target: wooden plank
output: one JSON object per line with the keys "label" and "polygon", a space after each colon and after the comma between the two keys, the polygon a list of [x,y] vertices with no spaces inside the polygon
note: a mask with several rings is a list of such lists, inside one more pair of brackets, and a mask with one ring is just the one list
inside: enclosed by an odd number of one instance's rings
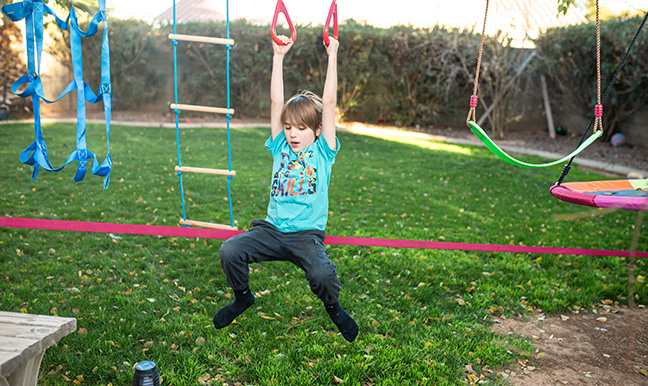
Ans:
{"label": "wooden plank", "polygon": [[[4,312],[0,310],[0,336],[8,336],[28,338],[43,338],[45,347],[46,348],[54,344],[61,338],[76,330],[76,318],[55,317],[51,316]],[[18,333],[23,335],[14,335]]]}
{"label": "wooden plank", "polygon": [[548,90],[545,75],[541,75],[540,80],[541,78],[541,83],[545,112],[547,120],[548,129],[550,138],[555,139],[556,137],[556,133],[551,106],[550,103]]}
{"label": "wooden plank", "polygon": [[4,336],[0,336],[0,353],[13,353],[31,349],[38,350],[42,349],[42,343],[40,339],[36,338],[27,338]]}
{"label": "wooden plank", "polygon": [[[30,357],[21,355],[21,353],[11,352],[0,352],[0,377],[9,375],[13,373],[18,369],[25,363],[30,359]],[[37,351],[34,355],[38,355]]]}
{"label": "wooden plank", "polygon": [[176,172],[184,172],[204,174],[219,175],[235,176],[237,172],[233,171],[222,169],[212,169],[208,168],[190,167],[183,166],[183,167],[176,166],[175,169]]}
{"label": "wooden plank", "polygon": [[232,39],[221,38],[217,38],[202,36],[195,35],[175,34],[169,34],[168,37],[169,39],[173,40],[204,43],[226,45],[234,45],[235,41]]}
{"label": "wooden plank", "polygon": [[180,220],[180,224],[183,225],[195,226],[199,227],[215,229],[228,230],[239,230],[237,229],[239,228],[226,225],[216,224],[212,223],[204,222],[189,220]]}
{"label": "wooden plank", "polygon": [[0,329],[2,329],[2,335],[0,339],[11,338],[33,339],[37,339],[41,340],[44,349],[57,343],[61,338],[73,331],[66,328],[61,329],[61,328],[49,326],[34,326],[26,325],[22,326],[18,325],[5,325],[0,323]]}
{"label": "wooden plank", "polygon": [[[29,347],[22,351],[0,351],[0,376],[7,376],[13,374],[32,359],[42,354],[44,350],[42,348],[39,341],[37,345]],[[4,344],[4,342],[0,340],[0,344]]]}
{"label": "wooden plank", "polygon": [[10,325],[14,324],[19,325],[42,326],[63,327],[72,323],[76,329],[76,319],[74,318],[40,315],[21,313],[17,313],[2,311],[0,311],[0,324],[5,324]]}
{"label": "wooden plank", "polygon": [[22,338],[0,337],[0,375],[8,375],[13,373],[30,359],[35,357],[44,351],[43,345],[41,340],[32,338]]}
{"label": "wooden plank", "polygon": [[7,376],[19,370],[35,358],[40,357],[47,348],[55,344],[63,337],[76,330],[76,319],[72,318],[5,312],[0,310],[0,376]]}
{"label": "wooden plank", "polygon": [[40,352],[35,356],[30,358],[26,361],[16,370],[9,375],[10,379],[10,386],[36,386],[38,381],[38,374],[40,369],[40,365],[45,352]]}
{"label": "wooden plank", "polygon": [[227,114],[234,115],[234,109],[231,109],[215,107],[204,106],[183,104],[175,104],[173,103],[169,105],[170,109],[175,109],[183,111],[188,111],[203,112],[221,114]]}

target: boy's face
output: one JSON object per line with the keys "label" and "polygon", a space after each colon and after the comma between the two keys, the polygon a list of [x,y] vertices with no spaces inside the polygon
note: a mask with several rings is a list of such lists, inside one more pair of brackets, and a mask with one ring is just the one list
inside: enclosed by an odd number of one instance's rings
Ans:
{"label": "boy's face", "polygon": [[286,139],[293,151],[297,153],[306,148],[314,142],[321,133],[321,128],[314,130],[302,124],[298,124],[294,122],[284,122],[284,131]]}

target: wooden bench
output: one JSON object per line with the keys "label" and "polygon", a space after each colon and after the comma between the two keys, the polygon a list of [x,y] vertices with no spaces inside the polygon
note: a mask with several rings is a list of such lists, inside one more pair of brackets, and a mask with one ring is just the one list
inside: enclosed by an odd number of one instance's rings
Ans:
{"label": "wooden bench", "polygon": [[37,384],[39,371],[42,358],[46,349],[55,344],[63,337],[76,330],[76,319],[60,317],[15,313],[0,311],[0,386],[33,386]]}

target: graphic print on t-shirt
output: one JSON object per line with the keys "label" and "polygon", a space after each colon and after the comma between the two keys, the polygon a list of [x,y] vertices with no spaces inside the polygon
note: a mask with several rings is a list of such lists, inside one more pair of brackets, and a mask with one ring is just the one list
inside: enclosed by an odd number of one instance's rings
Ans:
{"label": "graphic print on t-shirt", "polygon": [[282,160],[278,169],[273,176],[271,188],[271,196],[296,196],[314,194],[316,193],[317,179],[316,168],[309,165],[309,160],[313,159],[313,151],[306,151],[298,154],[297,159],[290,160],[290,153],[282,153]]}

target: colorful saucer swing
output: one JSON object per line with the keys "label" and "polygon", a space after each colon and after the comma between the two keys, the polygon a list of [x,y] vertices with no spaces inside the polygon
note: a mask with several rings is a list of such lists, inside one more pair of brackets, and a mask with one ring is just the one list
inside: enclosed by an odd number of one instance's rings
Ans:
{"label": "colorful saucer swing", "polygon": [[[562,174],[558,182],[550,188],[550,193],[555,197],[563,201],[575,204],[593,207],[639,210],[648,210],[648,179],[639,179],[562,183],[571,168],[571,164],[576,156],[602,135],[602,117],[603,109],[602,105],[612,88],[634,44],[648,17],[648,13],[646,13],[608,87],[602,100],[601,98],[600,51],[600,32],[597,1],[597,102],[595,108],[595,115],[590,122],[577,149],[568,155],[552,162],[537,164],[528,163],[517,159],[508,154],[497,145],[476,122],[477,93],[483,48],[483,43],[489,0],[486,4],[484,22],[475,77],[473,94],[470,101],[470,109],[466,123],[474,134],[496,155],[501,159],[516,166],[528,168],[541,168],[556,165],[569,159],[568,164],[563,167]],[[594,124],[594,131],[587,139],[586,136]]]}
{"label": "colorful saucer swing", "polygon": [[[562,174],[558,182],[550,188],[550,193],[555,197],[563,201],[580,205],[601,208],[609,208],[639,210],[648,210],[648,179],[634,179],[599,181],[562,183],[571,166],[573,157],[563,169]],[[648,11],[643,19],[630,44],[606,91],[603,101],[606,99],[634,44],[648,17]],[[602,107],[595,111],[597,123],[601,119]],[[600,43],[599,28],[597,28],[598,49],[600,54]],[[590,121],[586,134],[593,125]],[[599,101],[600,99],[600,78],[599,80]],[[599,62],[599,79],[600,77],[600,59]],[[597,24],[598,22],[598,11],[597,13]]]}
{"label": "colorful saucer swing", "polygon": [[563,201],[575,204],[586,206],[602,208],[610,208],[640,210],[648,210],[648,179],[637,179],[633,180],[622,180],[579,182],[575,182],[553,185],[550,189],[550,193],[555,197]]}

